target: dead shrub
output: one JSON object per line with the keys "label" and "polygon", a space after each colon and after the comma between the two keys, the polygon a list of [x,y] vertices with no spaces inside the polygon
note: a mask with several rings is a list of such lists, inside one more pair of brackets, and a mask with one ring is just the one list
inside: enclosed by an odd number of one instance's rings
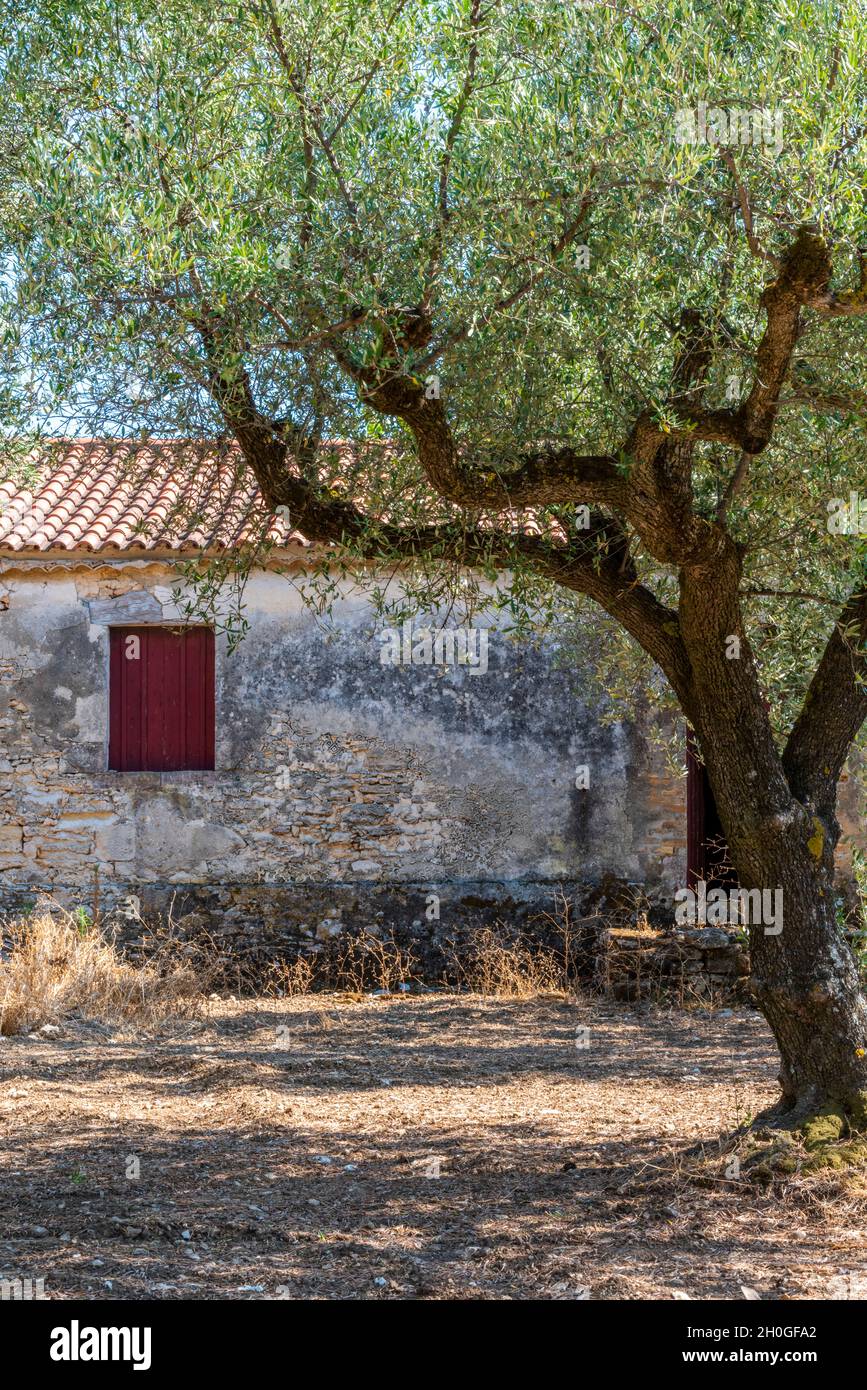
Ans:
{"label": "dead shrub", "polygon": [[312,991],[315,975],[315,965],[309,957],[299,956],[290,962],[282,959],[270,962],[262,982],[262,992],[267,996],[273,996],[291,998],[308,994]]}
{"label": "dead shrub", "polygon": [[415,946],[401,944],[390,930],[384,936],[362,929],[342,933],[328,941],[322,949],[314,954],[299,956],[291,961],[277,960],[270,963],[262,984],[262,991],[267,994],[289,997],[321,991],[361,994],[376,990],[388,993],[399,992],[418,980],[419,960]]}
{"label": "dead shrub", "polygon": [[317,986],[322,989],[355,993],[363,993],[378,990],[388,993],[398,992],[402,987],[408,988],[417,977],[418,957],[413,944],[401,945],[391,930],[384,937],[364,929],[358,931],[348,931],[332,939],[316,959],[315,976]]}
{"label": "dead shrub", "polygon": [[373,990],[380,990],[388,993],[397,992],[401,986],[411,986],[418,964],[417,954],[412,945],[402,946],[391,931],[384,938],[362,929],[363,931],[343,933],[329,944],[332,949],[324,951],[320,959],[320,970],[325,988],[361,993]]}
{"label": "dead shrub", "polygon": [[169,955],[152,957],[147,963],[133,965],[120,954],[113,942],[90,924],[80,912],[74,915],[45,910],[34,916],[4,925],[2,933],[2,954],[0,958],[0,1035],[26,1034],[47,1024],[57,1024],[72,1015],[109,1024],[130,1023],[142,1026],[154,1025],[170,1016],[189,1016],[196,1012],[207,991],[207,981],[192,966]]}
{"label": "dead shrub", "polygon": [[532,942],[514,938],[500,923],[493,927],[481,927],[461,947],[453,948],[451,964],[459,986],[472,993],[502,997],[525,999],[544,993],[563,993],[569,989],[563,957],[555,950]]}

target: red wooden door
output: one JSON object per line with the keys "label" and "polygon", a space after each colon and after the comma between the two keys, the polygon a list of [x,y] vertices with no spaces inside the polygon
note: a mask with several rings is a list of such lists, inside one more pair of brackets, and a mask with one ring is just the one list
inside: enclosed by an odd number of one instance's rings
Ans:
{"label": "red wooden door", "polygon": [[110,629],[110,701],[109,768],[119,770],[169,771],[213,769],[215,716],[214,677],[214,633],[201,625],[182,628],[139,626]]}

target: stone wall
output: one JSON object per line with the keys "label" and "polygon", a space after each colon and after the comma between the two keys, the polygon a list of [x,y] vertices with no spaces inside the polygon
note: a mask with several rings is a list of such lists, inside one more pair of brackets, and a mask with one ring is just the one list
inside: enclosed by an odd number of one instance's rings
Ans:
{"label": "stone wall", "polygon": [[684,1003],[711,1001],[717,1002],[722,998],[749,999],[749,952],[742,935],[712,927],[700,927],[659,932],[612,927],[603,925],[596,939],[593,980],[597,988],[617,999],[637,1002],[665,997]]}
{"label": "stone wall", "polygon": [[[563,666],[552,643],[540,653],[491,632],[487,672],[473,674],[465,667],[383,666],[370,607],[347,587],[326,627],[302,605],[291,566],[254,572],[245,595],[249,633],[235,653],[217,636],[217,771],[155,774],[107,771],[108,625],[178,620],[183,613],[171,593],[179,574],[168,559],[28,562],[7,557],[0,573],[0,906],[13,910],[47,892],[64,902],[110,909],[128,895],[181,913],[207,908],[209,920],[256,928],[294,924],[315,936],[325,922],[368,923],[376,894],[398,889],[413,921],[426,894],[440,890],[446,903],[464,898],[549,904],[555,887],[594,884],[607,873],[671,891],[683,875],[685,784],[665,774],[638,722],[604,722],[605,698],[587,669]],[[577,765],[589,768],[589,787],[575,789]]]}

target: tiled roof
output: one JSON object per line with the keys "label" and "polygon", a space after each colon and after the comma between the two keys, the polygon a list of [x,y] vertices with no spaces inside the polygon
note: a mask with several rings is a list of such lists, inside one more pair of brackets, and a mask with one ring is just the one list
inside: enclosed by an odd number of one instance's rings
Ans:
{"label": "tiled roof", "polygon": [[130,552],[173,551],[186,552],[219,551],[265,540],[279,547],[308,544],[301,535],[268,511],[252,473],[244,467],[236,445],[213,442],[152,441],[144,444],[112,440],[56,441],[15,480],[0,481],[0,550],[20,552],[117,551]]}

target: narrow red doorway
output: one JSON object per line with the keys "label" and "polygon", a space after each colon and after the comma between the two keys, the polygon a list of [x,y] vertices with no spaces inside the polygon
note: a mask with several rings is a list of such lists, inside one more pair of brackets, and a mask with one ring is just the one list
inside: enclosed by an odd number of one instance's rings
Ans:
{"label": "narrow red doorway", "polygon": [[688,728],[687,733],[687,887],[693,889],[700,880],[716,886],[737,886],[737,877],[729,859],[728,849],[706,768],[701,759],[697,740],[693,730]]}

